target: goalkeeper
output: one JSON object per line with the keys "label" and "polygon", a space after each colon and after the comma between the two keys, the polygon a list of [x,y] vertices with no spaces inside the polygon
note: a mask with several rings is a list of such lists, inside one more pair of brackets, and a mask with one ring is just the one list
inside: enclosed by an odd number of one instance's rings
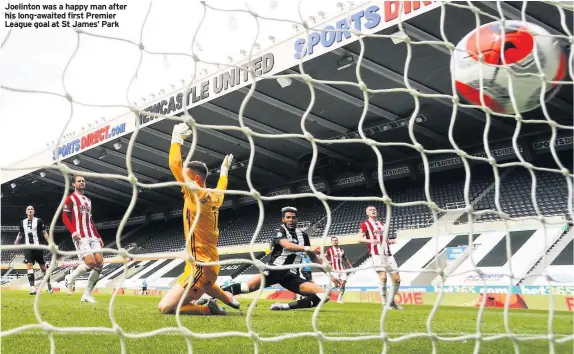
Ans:
{"label": "goalkeeper", "polygon": [[[219,235],[218,224],[219,209],[223,202],[224,192],[211,192],[196,190],[184,185],[182,190],[184,200],[183,217],[185,238],[189,238],[187,250],[196,262],[214,262],[219,261],[217,245]],[[177,284],[163,297],[158,306],[159,311],[163,314],[174,314],[181,297],[185,296],[179,313],[191,315],[226,315],[225,311],[218,306],[213,299],[208,301],[206,306],[191,303],[200,298],[204,293],[223,302],[233,308],[238,309],[240,304],[232,295],[223,291],[216,283],[220,267],[219,265],[202,266],[186,261],[184,272],[178,279]],[[169,156],[169,166],[177,181],[184,182],[183,168],[181,154],[181,146],[184,140],[193,133],[185,122],[174,126]],[[185,171],[190,180],[189,184],[199,187],[206,188],[206,181],[208,170],[204,162],[197,161],[191,161]],[[216,189],[222,191],[227,188],[228,178],[228,171],[234,155],[228,155],[223,160],[220,176]],[[197,212],[199,218],[195,229],[190,232]],[[189,291],[185,291],[189,284]],[[199,204],[195,202],[198,197]]]}

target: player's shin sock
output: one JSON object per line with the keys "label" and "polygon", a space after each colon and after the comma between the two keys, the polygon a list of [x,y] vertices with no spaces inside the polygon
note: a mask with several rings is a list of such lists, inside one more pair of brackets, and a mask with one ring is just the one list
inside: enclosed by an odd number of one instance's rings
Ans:
{"label": "player's shin sock", "polygon": [[[292,302],[288,304],[289,309],[294,309],[309,308],[316,307],[325,296],[325,293],[320,293],[318,294],[312,295],[296,301]],[[328,296],[326,301],[327,302],[328,300]]]}
{"label": "player's shin sock", "polygon": [[225,292],[229,292],[233,295],[244,294],[250,293],[249,287],[248,287],[247,283],[243,282],[241,283],[236,283],[222,288],[221,290]]}
{"label": "player's shin sock", "polygon": [[341,301],[345,291],[345,285],[343,285],[340,289],[338,297],[338,301]]}
{"label": "player's shin sock", "polygon": [[72,282],[79,276],[89,271],[92,268],[90,268],[84,263],[80,265],[72,272],[72,273],[70,277],[70,281],[72,281]]}
{"label": "player's shin sock", "polygon": [[27,274],[28,279],[29,281],[30,287],[34,287],[35,280],[34,271],[33,269],[28,269]]}
{"label": "player's shin sock", "polygon": [[387,292],[386,281],[385,283],[381,283],[379,284],[379,288],[382,300],[382,301],[385,305],[387,301]]}
{"label": "player's shin sock", "polygon": [[[48,290],[50,290],[51,292],[52,289],[50,281],[50,279],[51,278],[47,277],[46,282],[47,282],[47,286]],[[44,277],[46,278],[46,270],[43,270],[42,272]]]}
{"label": "player's shin sock", "polygon": [[398,281],[393,282],[393,284],[391,288],[391,304],[395,303],[394,302],[395,295],[397,294],[400,288],[400,280]]}
{"label": "player's shin sock", "polygon": [[233,298],[233,296],[229,296],[230,291],[226,293],[226,292],[217,285],[212,285],[214,286],[207,287],[204,289],[205,293],[215,299],[217,299],[232,307],[236,309],[239,309],[240,305],[238,301]]}
{"label": "player's shin sock", "polygon": [[209,307],[205,305],[186,304],[181,306],[180,314],[193,315],[210,315],[211,313]]}
{"label": "player's shin sock", "polygon": [[84,295],[89,295],[92,293],[93,289],[98,281],[100,276],[101,270],[101,268],[94,268],[91,272],[88,279],[88,283],[84,293]]}

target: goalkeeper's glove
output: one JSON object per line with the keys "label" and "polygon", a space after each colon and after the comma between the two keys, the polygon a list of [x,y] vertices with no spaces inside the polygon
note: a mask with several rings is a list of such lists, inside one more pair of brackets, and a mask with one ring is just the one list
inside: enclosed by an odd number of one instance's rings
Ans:
{"label": "goalkeeper's glove", "polygon": [[174,126],[172,134],[172,138],[171,143],[176,143],[182,145],[185,139],[186,139],[193,134],[189,126],[185,123],[179,123]]}
{"label": "goalkeeper's glove", "polygon": [[224,159],[221,166],[221,171],[220,176],[228,176],[229,169],[232,163],[233,157],[232,153],[231,155],[227,155]]}

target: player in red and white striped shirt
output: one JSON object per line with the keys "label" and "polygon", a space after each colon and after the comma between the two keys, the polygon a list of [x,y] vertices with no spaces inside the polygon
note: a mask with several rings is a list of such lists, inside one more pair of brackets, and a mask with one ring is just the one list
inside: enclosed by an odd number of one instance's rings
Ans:
{"label": "player in red and white striped shirt", "polygon": [[[367,206],[366,211],[367,219],[360,224],[360,242],[368,244],[368,250],[380,281],[379,286],[383,303],[387,304],[391,308],[400,310],[402,307],[394,302],[394,298],[399,289],[400,283],[400,277],[397,264],[391,252],[390,245],[395,243],[394,239],[384,239],[384,223],[377,219],[377,209],[373,206]],[[390,303],[387,303],[387,289],[386,285],[387,277],[387,272],[391,273],[393,284],[391,292]]]}
{"label": "player in red and white striped shirt", "polygon": [[331,239],[332,244],[331,248],[327,249],[326,253],[326,257],[334,271],[341,271],[331,275],[332,279],[336,286],[340,289],[337,302],[339,303],[343,303],[342,298],[345,291],[345,286],[347,278],[347,273],[343,272],[346,264],[347,268],[352,268],[352,265],[348,258],[346,257],[345,252],[339,245],[338,238],[333,236]]}
{"label": "player in red and white striped shirt", "polygon": [[84,263],[78,266],[72,274],[68,275],[65,279],[68,290],[68,295],[70,295],[74,287],[75,279],[79,276],[91,270],[88,280],[87,287],[80,301],[94,303],[96,302],[91,293],[96,284],[99,279],[103,264],[103,257],[101,249],[104,245],[92,218],[92,204],[90,199],[84,195],[86,183],[84,176],[74,175],[73,180],[74,192],[67,196],[62,216],[63,221],[69,231],[71,232],[76,250],[80,252],[78,256]]}

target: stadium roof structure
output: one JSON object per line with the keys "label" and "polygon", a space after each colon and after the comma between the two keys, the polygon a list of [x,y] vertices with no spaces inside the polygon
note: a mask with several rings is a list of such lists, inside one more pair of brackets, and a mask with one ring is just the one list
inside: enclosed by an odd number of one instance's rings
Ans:
{"label": "stadium roof structure", "polygon": [[[419,93],[452,95],[449,48],[441,44],[441,4],[415,1],[406,5],[402,26],[412,42],[410,60],[406,65],[408,45],[398,39],[364,38],[365,49],[360,68],[361,78],[370,89],[405,89],[405,66],[408,66],[408,84]],[[302,48],[313,48],[305,55],[303,66],[306,74],[317,80],[357,82],[356,70],[361,48],[356,36],[348,38],[341,32],[322,38],[310,30],[312,46],[307,45],[305,31],[301,28],[296,36],[267,49],[253,50],[253,67],[265,76],[300,73],[297,55]],[[54,148],[58,159],[75,170],[126,175],[126,149],[136,124],[133,114],[112,119],[85,135],[75,137],[11,167],[24,167],[53,163]],[[304,77],[258,80],[253,95],[247,102],[243,116],[243,123],[255,132],[269,134],[302,134],[301,120],[310,104],[311,94]],[[256,147],[251,173],[253,185],[265,195],[305,190],[312,149],[309,141],[302,138],[253,138]],[[238,114],[252,84],[239,69],[223,66],[201,75],[192,85],[190,113],[198,123],[216,126],[239,126]],[[362,91],[356,86],[313,82],[315,100],[305,121],[305,129],[316,138],[337,141],[358,137],[358,126],[365,104]],[[48,169],[30,169],[22,171],[4,170],[2,183],[2,216],[5,224],[21,217],[26,204],[36,203],[37,208],[47,207],[45,214],[53,213],[62,197],[64,180],[59,171]],[[319,157],[315,174],[327,188],[351,186],[372,181],[378,162],[371,147],[365,144],[333,144],[318,144]],[[174,181],[168,166],[168,154],[174,121],[155,117],[145,113],[139,116],[140,127],[134,145],[131,162],[139,182],[147,183]],[[403,91],[369,94],[363,129],[369,138],[383,142],[412,142],[408,130],[409,121],[415,111],[415,100],[411,94]],[[230,188],[247,190],[246,175],[250,152],[250,144],[244,133],[237,130],[199,129],[193,159],[204,161],[212,171],[207,185],[215,185],[219,167],[224,156],[231,153],[236,157],[230,173]],[[453,114],[453,99],[442,97],[418,97],[419,111],[414,120],[414,136],[425,149],[453,149],[449,139],[449,128]],[[132,195],[132,185],[127,181],[90,178],[87,193],[107,212],[102,218],[123,216]],[[458,107],[452,136],[459,146],[470,154],[484,152],[485,113],[478,109]],[[398,31],[396,9],[387,4],[368,3],[355,8],[350,14],[362,32],[390,35]],[[420,177],[421,154],[412,147],[380,147],[384,162],[383,171],[385,178]],[[141,189],[133,215],[181,207],[181,193],[177,187],[156,189]],[[517,127],[513,118],[492,116],[488,139],[492,151],[501,159],[516,159],[510,140]],[[447,5],[444,28],[450,42],[456,43],[476,27],[475,14],[467,9]],[[551,128],[546,124],[523,124],[518,142],[525,158],[548,149]],[[553,5],[529,1],[526,11],[528,21],[541,25],[554,34],[564,34],[559,14]],[[556,96],[547,103],[548,114],[557,122],[571,125],[573,113],[572,85],[564,85]],[[139,108],[144,111],[172,116],[181,114],[182,88]],[[461,166],[455,154],[429,154],[431,171]],[[500,4],[506,18],[520,20],[522,3],[505,2]],[[337,16],[319,21],[314,27],[335,26],[349,15],[342,11]],[[475,3],[482,12],[499,17],[496,2]],[[524,119],[545,119],[542,110],[538,109],[524,114]],[[225,206],[254,202],[249,198],[237,198]],[[566,11],[566,23],[572,28],[572,12]],[[572,149],[571,135],[560,148]],[[481,25],[493,19],[480,14]],[[186,142],[183,154],[189,150],[190,142]],[[429,41],[433,44],[413,44]]]}

